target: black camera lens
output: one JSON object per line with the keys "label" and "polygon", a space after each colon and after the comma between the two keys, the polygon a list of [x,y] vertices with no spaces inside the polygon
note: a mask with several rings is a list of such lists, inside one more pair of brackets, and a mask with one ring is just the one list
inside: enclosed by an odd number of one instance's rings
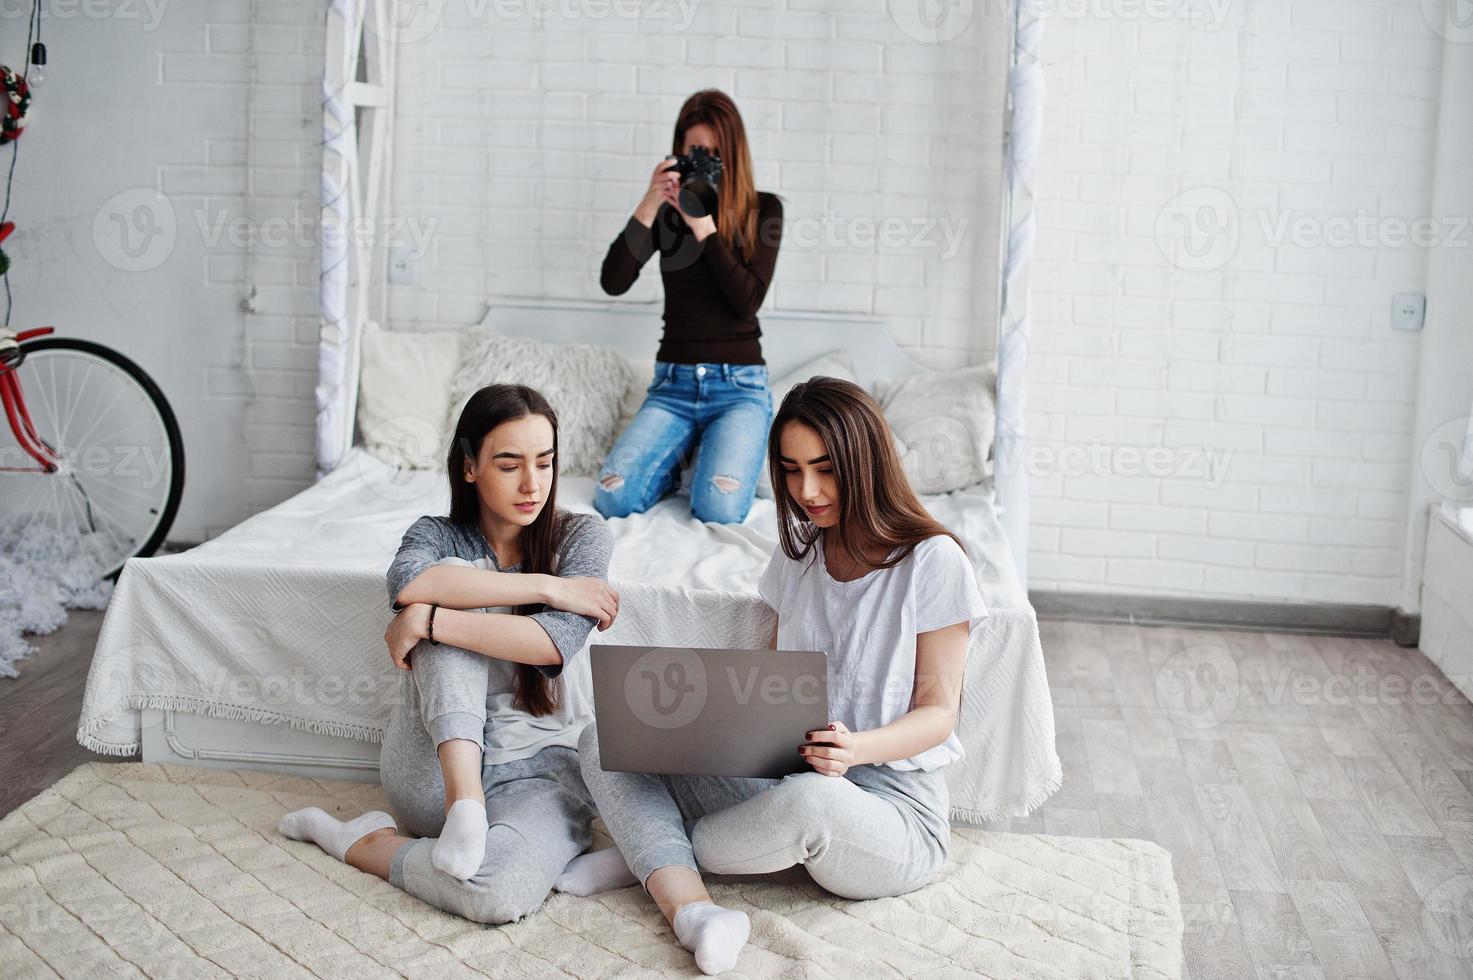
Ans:
{"label": "black camera lens", "polygon": [[681,179],[679,197],[682,211],[689,215],[699,217],[717,213],[718,191],[723,168],[720,156],[711,153],[708,147],[697,145],[692,147],[690,153],[676,156],[670,170],[677,172]]}

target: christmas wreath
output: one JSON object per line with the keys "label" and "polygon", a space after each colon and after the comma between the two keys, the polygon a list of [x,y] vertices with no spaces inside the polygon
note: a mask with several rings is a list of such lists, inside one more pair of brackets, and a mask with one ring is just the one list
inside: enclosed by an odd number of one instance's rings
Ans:
{"label": "christmas wreath", "polygon": [[26,124],[31,101],[30,90],[24,77],[6,66],[0,66],[0,84],[3,88],[6,99],[3,116],[0,120],[0,146],[18,138]]}

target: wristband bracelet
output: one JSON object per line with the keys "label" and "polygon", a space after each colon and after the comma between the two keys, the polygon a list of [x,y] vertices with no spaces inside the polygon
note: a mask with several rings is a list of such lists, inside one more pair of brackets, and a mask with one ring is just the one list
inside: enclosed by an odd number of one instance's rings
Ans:
{"label": "wristband bracelet", "polygon": [[427,638],[432,645],[440,645],[438,641],[434,639],[433,633],[435,612],[439,608],[439,604],[432,604],[431,610],[429,616],[427,632]]}

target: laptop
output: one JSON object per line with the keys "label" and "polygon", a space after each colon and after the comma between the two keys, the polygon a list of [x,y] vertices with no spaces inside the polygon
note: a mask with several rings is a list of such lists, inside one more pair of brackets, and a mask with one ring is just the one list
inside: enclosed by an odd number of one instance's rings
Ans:
{"label": "laptop", "polygon": [[828,727],[827,658],[824,652],[634,646],[592,644],[590,650],[594,705],[602,766],[607,771],[776,778],[813,769],[797,751],[807,732]]}

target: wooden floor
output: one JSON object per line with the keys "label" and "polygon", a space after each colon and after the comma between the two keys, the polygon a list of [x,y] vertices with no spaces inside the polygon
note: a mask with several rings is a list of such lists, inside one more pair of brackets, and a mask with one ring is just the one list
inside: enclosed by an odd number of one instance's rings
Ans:
{"label": "wooden floor", "polygon": [[17,665],[19,677],[0,679],[0,817],[25,802],[85,761],[123,761],[120,757],[99,755],[79,745],[75,737],[89,667],[104,613],[100,611],[69,610],[67,624],[51,635],[27,638],[40,651]]}
{"label": "wooden floor", "polygon": [[[1172,851],[1185,921],[1184,949],[1190,978],[1473,978],[1473,708],[1420,653],[1385,641],[1241,632],[1217,632],[1049,621],[1041,624],[1066,782],[1045,807],[1009,826],[1012,831],[1150,839]],[[62,631],[38,641],[44,651],[22,664],[19,679],[0,679],[0,815],[9,811],[84,760],[103,759],[77,746],[73,736],[100,614],[75,611]]]}
{"label": "wooden floor", "polygon": [[1065,779],[1062,789],[1028,819],[1010,821],[1011,831],[1152,839],[1172,852],[1185,922],[1184,953],[1191,978],[1470,977],[1473,962],[1473,708],[1422,653],[1379,640],[1047,622],[1041,624]]}

